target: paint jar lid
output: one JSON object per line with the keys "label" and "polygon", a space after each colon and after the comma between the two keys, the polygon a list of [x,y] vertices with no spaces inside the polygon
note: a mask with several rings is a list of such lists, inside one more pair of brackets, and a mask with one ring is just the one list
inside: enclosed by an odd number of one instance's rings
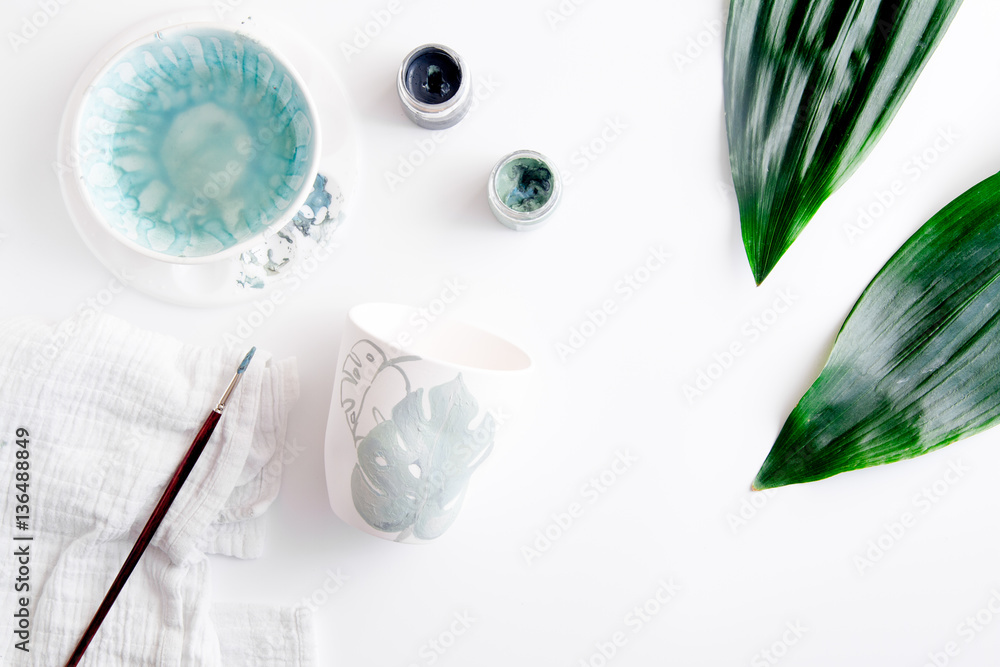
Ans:
{"label": "paint jar lid", "polygon": [[397,81],[397,90],[405,113],[417,125],[430,129],[443,129],[455,125],[466,115],[472,103],[471,80],[465,64],[455,51],[441,44],[426,44],[416,48],[405,57],[399,70]]}
{"label": "paint jar lid", "polygon": [[507,227],[520,231],[533,229],[539,226],[552,214],[561,196],[561,182],[558,171],[546,157],[539,153],[529,150],[520,150],[509,154],[497,162],[490,175],[488,185],[488,201],[495,217]]}

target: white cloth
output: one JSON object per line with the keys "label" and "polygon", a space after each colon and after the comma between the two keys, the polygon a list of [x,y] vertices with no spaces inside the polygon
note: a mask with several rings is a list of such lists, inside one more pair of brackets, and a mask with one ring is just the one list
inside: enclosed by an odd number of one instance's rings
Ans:
{"label": "white cloth", "polygon": [[[0,523],[0,581],[4,582],[0,612],[0,665],[64,665],[100,603],[182,457],[231,378],[244,352],[192,347],[166,336],[139,330],[112,316],[74,317],[54,327],[24,318],[0,322]],[[275,361],[259,349],[197,464],[83,658],[84,667],[135,665],[311,666],[314,644],[307,610],[240,605],[214,606],[208,598],[208,553],[252,559],[262,553],[262,514],[279,492],[287,413],[299,394],[295,360]],[[15,521],[18,427],[29,432],[28,530],[19,530]],[[30,652],[18,650],[14,615],[22,595],[29,599]],[[21,565],[10,554],[23,545],[30,545],[30,592],[16,593],[12,585]]]}

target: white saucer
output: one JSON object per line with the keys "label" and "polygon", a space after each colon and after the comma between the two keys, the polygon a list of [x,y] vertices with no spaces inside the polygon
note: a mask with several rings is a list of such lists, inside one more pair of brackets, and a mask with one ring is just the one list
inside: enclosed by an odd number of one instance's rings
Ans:
{"label": "white saucer", "polygon": [[327,253],[356,191],[360,172],[358,137],[353,110],[333,67],[321,53],[301,37],[277,21],[254,12],[252,20],[241,15],[221,20],[258,38],[282,54],[297,69],[316,105],[323,137],[318,172],[326,180],[325,191],[315,191],[294,221],[278,232],[264,238],[261,245],[237,257],[201,264],[177,264],[140,254],[123,243],[97,219],[86,202],[73,165],[72,127],[91,81],[110,58],[129,43],[160,28],[178,23],[220,21],[216,13],[206,10],[163,16],[137,25],[113,39],[89,64],[71,95],[61,123],[56,168],[67,209],[76,228],[93,254],[124,283],[159,299],[183,305],[208,306],[237,303],[256,299],[290,279],[301,265],[321,248]]}

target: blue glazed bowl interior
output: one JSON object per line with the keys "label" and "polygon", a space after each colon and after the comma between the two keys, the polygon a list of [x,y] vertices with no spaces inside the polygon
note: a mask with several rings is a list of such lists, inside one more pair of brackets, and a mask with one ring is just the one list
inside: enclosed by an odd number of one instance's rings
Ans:
{"label": "blue glazed bowl interior", "polygon": [[316,116],[307,95],[288,68],[265,47],[248,36],[213,26],[162,31],[118,54],[101,72],[85,95],[78,123],[76,142],[83,188],[99,217],[122,238],[149,254],[194,261],[237,247],[295,211],[311,186],[318,158]]}

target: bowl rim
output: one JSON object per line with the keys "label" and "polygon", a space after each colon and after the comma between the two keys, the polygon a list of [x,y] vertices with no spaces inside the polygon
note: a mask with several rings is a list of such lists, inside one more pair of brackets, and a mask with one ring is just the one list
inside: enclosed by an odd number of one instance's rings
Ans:
{"label": "bowl rim", "polygon": [[87,208],[98,222],[114,239],[140,254],[172,264],[206,264],[233,257],[259,246],[289,223],[299,211],[313,190],[322,155],[322,134],[315,102],[301,74],[270,42],[246,26],[238,27],[218,21],[194,21],[171,23],[124,42],[107,57],[102,50],[94,59],[105,59],[87,82],[81,96],[71,124],[70,145],[72,151],[79,151],[86,101],[93,91],[96,83],[117,64],[120,57],[132,49],[154,41],[163,33],[174,33],[192,30],[217,30],[255,42],[283,67],[301,94],[312,127],[313,145],[303,182],[287,209],[259,232],[225,249],[203,256],[188,257],[172,255],[148,248],[126,237],[111,225],[92,198],[86,185],[82,159],[71,160],[74,178]]}

